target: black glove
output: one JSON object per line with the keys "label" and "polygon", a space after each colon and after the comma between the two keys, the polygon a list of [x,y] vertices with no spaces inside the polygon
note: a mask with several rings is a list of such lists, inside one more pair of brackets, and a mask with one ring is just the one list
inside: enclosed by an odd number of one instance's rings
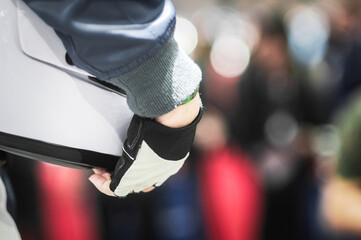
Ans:
{"label": "black glove", "polygon": [[190,125],[180,128],[171,128],[163,125],[149,118],[144,118],[134,115],[127,133],[127,138],[123,146],[123,153],[117,164],[114,172],[111,177],[111,182],[110,189],[114,192],[116,196],[125,196],[132,191],[139,192],[151,186],[159,186],[171,176],[178,172],[187,158],[194,139],[196,127],[201,118],[202,111],[201,109],[196,119]]}

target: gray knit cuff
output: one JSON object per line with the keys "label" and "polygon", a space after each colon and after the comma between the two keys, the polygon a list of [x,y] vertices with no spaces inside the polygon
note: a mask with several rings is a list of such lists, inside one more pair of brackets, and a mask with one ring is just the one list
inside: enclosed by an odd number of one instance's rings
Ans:
{"label": "gray knit cuff", "polygon": [[196,89],[199,85],[202,77],[200,69],[178,46],[172,36],[165,45],[152,57],[134,69],[127,73],[107,80],[113,84],[118,86],[126,91],[127,95],[127,101],[130,108],[133,112],[139,116],[153,118],[162,115],[171,111],[184,102]]}

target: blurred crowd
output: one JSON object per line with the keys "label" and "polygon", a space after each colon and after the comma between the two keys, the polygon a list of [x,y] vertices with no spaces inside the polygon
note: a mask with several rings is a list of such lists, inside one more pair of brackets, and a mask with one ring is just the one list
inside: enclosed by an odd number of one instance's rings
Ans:
{"label": "blurred crowd", "polygon": [[[133,240],[153,239],[160,240],[317,240],[344,240],[360,238],[359,231],[339,228],[325,206],[324,193],[325,187],[337,175],[338,153],[343,145],[337,121],[350,101],[358,98],[358,90],[361,83],[361,0],[253,1],[220,0],[206,1],[175,0],[175,4],[179,15],[175,36],[180,45],[203,69],[203,81],[200,90],[205,110],[204,116],[197,130],[194,147],[190,158],[180,172],[159,188],[149,193],[134,194],[124,199],[109,198],[98,193],[86,179],[91,175],[88,171],[63,168],[26,160],[12,155],[2,156],[10,159],[7,168],[15,192],[8,195],[17,201],[16,207],[12,206],[20,232],[24,240],[40,239],[49,240],[85,239],[94,240],[120,239]],[[331,189],[327,194],[327,198],[334,198]]]}

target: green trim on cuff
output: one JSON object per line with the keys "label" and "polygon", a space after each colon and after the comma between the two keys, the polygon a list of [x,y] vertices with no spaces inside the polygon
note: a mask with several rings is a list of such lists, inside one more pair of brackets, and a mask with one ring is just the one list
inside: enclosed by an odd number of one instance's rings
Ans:
{"label": "green trim on cuff", "polygon": [[194,92],[182,103],[182,105],[187,103],[194,99],[197,94],[198,94],[199,90],[199,85]]}

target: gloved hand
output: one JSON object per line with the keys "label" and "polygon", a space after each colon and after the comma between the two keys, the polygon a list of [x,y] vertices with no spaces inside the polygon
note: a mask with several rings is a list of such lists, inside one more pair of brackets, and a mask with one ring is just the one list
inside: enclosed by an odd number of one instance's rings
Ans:
{"label": "gloved hand", "polygon": [[202,113],[201,110],[196,118],[190,125],[180,128],[171,128],[163,125],[149,118],[144,118],[134,115],[127,133],[127,138],[123,146],[123,153],[117,164],[115,169],[111,177],[110,189],[114,192],[116,196],[122,197],[133,191],[139,192],[152,186],[159,186],[171,176],[178,172],[189,155],[189,151],[192,145],[195,133],[196,127],[201,118]]}

